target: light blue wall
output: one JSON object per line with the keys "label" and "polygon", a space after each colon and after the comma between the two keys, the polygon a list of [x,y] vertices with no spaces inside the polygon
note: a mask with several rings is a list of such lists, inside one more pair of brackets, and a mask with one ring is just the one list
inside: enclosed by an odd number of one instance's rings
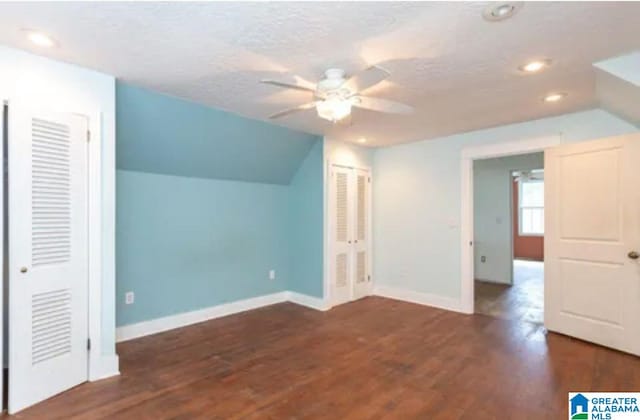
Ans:
{"label": "light blue wall", "polygon": [[635,127],[601,109],[587,111],[477,131],[377,150],[374,156],[373,208],[374,240],[374,277],[377,285],[418,292],[454,299],[460,299],[460,234],[461,194],[460,190],[461,150],[467,146],[514,141],[562,133],[564,142],[574,142],[636,132]]}
{"label": "light blue wall", "polygon": [[323,297],[323,141],[318,141],[314,146],[291,181],[290,190],[290,205],[289,210],[291,257],[291,270],[288,284],[289,290],[317,297]]}
{"label": "light blue wall", "polygon": [[[116,225],[117,251],[117,325],[123,325],[284,290],[289,277],[288,186],[180,177],[117,170],[117,221]],[[136,298],[134,305],[124,305],[124,293],[134,290]],[[276,269],[276,281],[269,280],[268,273],[270,269]]]}
{"label": "light blue wall", "polygon": [[318,137],[240,116],[118,82],[116,86],[117,144],[117,169],[203,178],[239,180],[287,185]]}
{"label": "light blue wall", "polygon": [[[290,289],[315,296],[322,296],[323,220],[323,141],[317,137],[230,114],[120,83],[117,90],[117,118],[116,310],[117,326],[125,325]],[[135,292],[135,304],[125,305],[124,296],[127,291]],[[270,269],[276,270],[276,280],[269,280]]]}

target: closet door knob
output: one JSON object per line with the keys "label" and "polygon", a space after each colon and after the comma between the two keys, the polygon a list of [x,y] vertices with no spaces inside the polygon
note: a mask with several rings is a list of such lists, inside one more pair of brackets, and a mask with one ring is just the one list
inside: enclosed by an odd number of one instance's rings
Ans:
{"label": "closet door knob", "polygon": [[26,273],[28,271],[27,267],[22,267],[20,270],[21,273]]}
{"label": "closet door knob", "polygon": [[635,260],[639,258],[640,256],[640,254],[638,252],[634,251],[630,251],[628,254],[628,257]]}

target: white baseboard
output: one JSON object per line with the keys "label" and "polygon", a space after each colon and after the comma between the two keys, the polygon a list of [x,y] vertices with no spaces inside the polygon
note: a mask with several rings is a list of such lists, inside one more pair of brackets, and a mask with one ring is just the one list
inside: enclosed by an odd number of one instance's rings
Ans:
{"label": "white baseboard", "polygon": [[119,360],[118,355],[114,354],[112,355],[107,355],[101,356],[97,362],[92,364],[90,370],[89,381],[95,381],[119,375]]}
{"label": "white baseboard", "polygon": [[462,306],[461,301],[456,299],[429,294],[403,289],[393,287],[381,286],[375,286],[373,294],[375,295],[392,299],[414,303],[446,310],[465,313]]}
{"label": "white baseboard", "polygon": [[321,311],[327,311],[332,307],[323,299],[307,295],[295,292],[289,291],[288,294],[288,301],[295,303],[299,305],[307,307]]}
{"label": "white baseboard", "polygon": [[294,292],[284,291],[267,295],[222,304],[202,309],[123,326],[116,329],[116,341],[121,342],[170,330],[234,314],[275,304],[290,301],[311,308],[324,311],[331,307],[322,299]]}

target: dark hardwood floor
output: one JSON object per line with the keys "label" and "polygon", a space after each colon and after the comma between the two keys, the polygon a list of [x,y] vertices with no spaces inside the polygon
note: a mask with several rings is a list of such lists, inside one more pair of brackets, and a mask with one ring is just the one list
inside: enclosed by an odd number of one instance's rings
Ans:
{"label": "dark hardwood floor", "polygon": [[118,346],[122,373],[119,377],[83,385],[20,413],[16,418],[33,419],[327,419],[558,419],[567,418],[568,391],[640,391],[640,359],[635,357],[552,333],[537,324],[499,319],[481,315],[466,315],[375,297],[370,297],[323,313],[288,303],[273,306],[123,343]]}

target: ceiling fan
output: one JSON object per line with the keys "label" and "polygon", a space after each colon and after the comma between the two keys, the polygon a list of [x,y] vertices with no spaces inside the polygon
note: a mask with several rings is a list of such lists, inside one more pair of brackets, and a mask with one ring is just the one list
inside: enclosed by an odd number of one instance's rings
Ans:
{"label": "ceiling fan", "polygon": [[413,107],[393,101],[378,98],[363,96],[361,92],[385,80],[391,74],[386,70],[377,66],[371,66],[365,70],[346,79],[345,70],[334,68],[326,70],[324,78],[315,84],[296,76],[294,82],[287,82],[267,79],[260,82],[285,88],[312,92],[313,96],[313,101],[269,115],[269,119],[276,119],[293,113],[315,108],[319,117],[335,123],[343,119],[351,114],[352,107],[360,108],[379,112],[399,114],[408,114],[413,112]]}

